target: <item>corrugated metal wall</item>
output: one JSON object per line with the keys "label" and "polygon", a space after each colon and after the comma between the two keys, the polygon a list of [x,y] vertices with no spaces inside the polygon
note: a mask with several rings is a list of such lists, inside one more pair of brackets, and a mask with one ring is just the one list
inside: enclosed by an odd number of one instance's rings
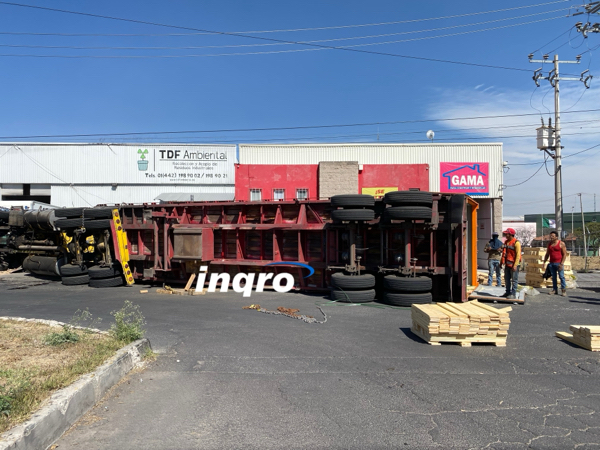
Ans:
{"label": "corrugated metal wall", "polygon": [[176,186],[154,185],[117,185],[115,188],[110,185],[53,185],[51,189],[51,204],[63,207],[78,207],[93,206],[99,204],[144,203],[158,202],[155,198],[159,195],[165,193],[223,193],[234,194],[234,186]]}
{"label": "corrugated metal wall", "polygon": [[502,155],[502,143],[455,143],[398,144],[376,143],[368,144],[358,143],[356,144],[307,144],[271,145],[239,144],[239,164],[317,164],[322,161],[356,161],[360,164],[429,164],[430,168],[429,178],[431,191],[440,191],[440,162],[489,162],[489,195],[480,197],[489,197],[496,198],[502,196],[501,186],[503,178]]}

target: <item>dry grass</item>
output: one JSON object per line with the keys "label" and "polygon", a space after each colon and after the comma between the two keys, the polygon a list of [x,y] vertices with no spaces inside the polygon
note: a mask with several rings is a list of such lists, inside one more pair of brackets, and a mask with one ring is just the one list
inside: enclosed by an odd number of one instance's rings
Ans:
{"label": "dry grass", "polygon": [[0,324],[0,433],[25,420],[56,390],[69,385],[81,375],[93,371],[125,344],[105,334],[91,333],[75,330],[81,339],[77,342],[53,346],[45,344],[45,336],[52,332],[63,332],[62,327],[52,327],[44,324],[2,320]]}

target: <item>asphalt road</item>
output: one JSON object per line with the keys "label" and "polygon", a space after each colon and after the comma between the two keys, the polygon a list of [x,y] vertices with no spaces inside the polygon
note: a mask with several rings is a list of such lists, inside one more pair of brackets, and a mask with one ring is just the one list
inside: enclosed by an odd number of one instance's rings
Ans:
{"label": "asphalt road", "polygon": [[571,290],[569,298],[543,295],[528,298],[526,304],[513,306],[507,348],[479,345],[466,349],[453,344],[431,347],[410,334],[410,310],[381,307],[326,304],[322,307],[329,319],[323,324],[309,324],[298,320],[241,309],[252,302],[272,310],[279,306],[299,308],[303,314],[322,318],[315,305],[328,302],[321,297],[291,294],[262,293],[245,299],[234,293],[187,297],[139,294],[138,288],[96,289],[85,287],[65,287],[55,282],[36,286],[39,280],[17,274],[0,277],[0,315],[68,320],[76,310],[87,307],[109,327],[111,310],[120,308],[127,298],[140,306],[147,319],[147,336],[160,357],[148,367],[113,390],[81,423],[58,442],[59,450],[120,448],[127,449],[318,448],[477,448],[505,449],[510,448],[597,448],[600,444],[600,356],[553,337],[556,330],[568,331],[569,324],[600,324],[600,275],[590,276],[585,289]]}

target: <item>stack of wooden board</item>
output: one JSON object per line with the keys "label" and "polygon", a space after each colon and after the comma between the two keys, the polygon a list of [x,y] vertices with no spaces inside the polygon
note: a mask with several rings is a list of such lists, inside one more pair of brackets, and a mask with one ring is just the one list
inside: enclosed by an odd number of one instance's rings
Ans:
{"label": "stack of wooden board", "polygon": [[552,283],[551,280],[543,280],[544,268],[544,259],[546,252],[546,248],[540,248],[524,247],[522,256],[525,265],[526,281],[527,286],[542,288],[547,287],[549,281],[551,287]]}
{"label": "stack of wooden board", "polygon": [[572,334],[564,332],[555,332],[556,336],[592,351],[600,351],[600,326],[578,325],[571,325],[570,330]]}
{"label": "stack of wooden board", "polygon": [[[523,250],[523,258],[525,265],[526,279],[526,283],[528,286],[544,288],[545,287],[552,287],[552,279],[545,280],[543,279],[544,269],[544,260],[546,253],[546,248],[524,247]],[[575,278],[572,270],[570,258],[570,252],[568,252],[564,265],[564,272],[566,280],[570,281]]]}
{"label": "stack of wooden board", "polygon": [[450,342],[459,343],[463,346],[468,347],[473,343],[491,343],[497,346],[505,346],[510,322],[509,313],[513,308],[507,307],[498,309],[475,300],[464,303],[441,303],[425,305],[419,304],[413,304],[411,308],[412,322],[411,331],[431,345],[441,345],[441,342]]}
{"label": "stack of wooden board", "polygon": [[[488,285],[489,271],[479,270],[477,272],[478,279],[478,283],[481,285]],[[504,272],[505,271],[501,270],[501,286],[504,286]],[[492,285],[496,286],[496,274],[494,274],[492,282]]]}

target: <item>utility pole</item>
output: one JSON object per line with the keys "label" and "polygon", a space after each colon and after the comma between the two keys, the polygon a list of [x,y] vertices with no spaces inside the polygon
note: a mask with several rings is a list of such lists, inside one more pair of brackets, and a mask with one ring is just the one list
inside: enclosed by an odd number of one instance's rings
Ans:
{"label": "utility pole", "polygon": [[559,61],[558,55],[554,55],[554,59],[550,62],[547,54],[543,55],[543,60],[533,60],[533,54],[529,54],[529,59],[530,63],[553,63],[554,67],[545,78],[542,73],[542,68],[535,70],[533,78],[536,86],[540,87],[539,80],[541,79],[548,80],[554,89],[555,103],[555,122],[553,131],[554,137],[548,141],[551,145],[542,149],[555,160],[555,216],[556,228],[560,239],[564,239],[563,232],[563,216],[562,193],[562,174],[561,153],[562,147],[561,143],[560,112],[560,91],[559,82],[570,80],[582,81],[587,89],[589,86],[590,75],[584,78],[587,70],[581,74],[581,78],[567,77],[559,77],[559,64],[580,64],[581,55],[576,56],[576,61]]}
{"label": "utility pole", "polygon": [[576,195],[580,196],[580,203],[582,222],[582,228],[584,243],[584,251],[585,255],[584,264],[584,272],[587,272],[588,262],[587,264],[587,259],[588,253],[587,246],[586,229],[585,225],[583,209],[582,204],[582,194],[580,193]]}

